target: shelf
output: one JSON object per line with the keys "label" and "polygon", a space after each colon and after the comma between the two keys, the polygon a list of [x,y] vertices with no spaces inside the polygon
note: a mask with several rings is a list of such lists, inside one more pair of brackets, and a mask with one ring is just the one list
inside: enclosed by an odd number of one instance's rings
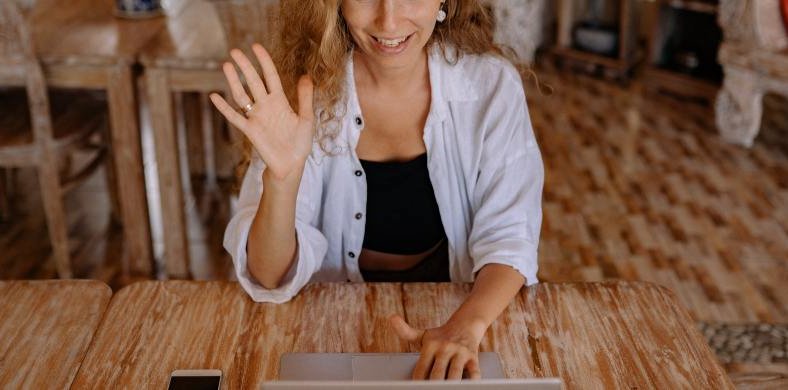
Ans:
{"label": "shelf", "polygon": [[628,67],[626,62],[620,59],[603,55],[571,48],[555,48],[554,53],[561,56],[602,66],[612,68],[626,68]]}
{"label": "shelf", "polygon": [[695,77],[682,73],[649,66],[644,71],[644,81],[646,85],[652,89],[671,92],[686,96],[692,96],[704,99],[711,102],[715,99],[721,85],[709,80]]}
{"label": "shelf", "polygon": [[[717,14],[719,10],[719,2],[707,0],[658,0],[658,20],[655,24],[649,38],[649,54],[648,65],[644,71],[645,83],[650,89],[668,92],[678,95],[702,99],[710,103],[714,101],[721,85],[722,71],[717,60],[717,46],[722,39],[721,32],[717,23]],[[679,56],[682,52],[686,54],[693,54],[698,61],[692,73],[682,71]]]}
{"label": "shelf", "polygon": [[719,4],[706,1],[696,0],[661,0],[661,3],[675,9],[685,10],[703,13],[712,14],[714,15],[718,13],[719,9]]}
{"label": "shelf", "polygon": [[580,3],[575,0],[559,0],[557,6],[557,42],[552,51],[556,58],[561,60],[564,67],[578,65],[589,71],[596,71],[603,67],[605,74],[624,80],[628,78],[632,68],[638,56],[637,37],[638,20],[637,5],[637,0],[614,0],[619,4],[615,22],[618,34],[617,51],[609,55],[599,54],[588,51],[578,50],[574,40],[574,32],[577,24],[580,20],[578,7]]}

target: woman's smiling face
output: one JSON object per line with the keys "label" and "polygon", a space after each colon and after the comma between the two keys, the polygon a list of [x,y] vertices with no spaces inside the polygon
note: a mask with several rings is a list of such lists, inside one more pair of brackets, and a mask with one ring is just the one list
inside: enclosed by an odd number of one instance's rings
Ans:
{"label": "woman's smiling face", "polygon": [[342,0],[341,11],[357,49],[370,61],[386,68],[407,66],[411,65],[423,55],[424,49],[432,34],[435,27],[437,15],[443,0]]}

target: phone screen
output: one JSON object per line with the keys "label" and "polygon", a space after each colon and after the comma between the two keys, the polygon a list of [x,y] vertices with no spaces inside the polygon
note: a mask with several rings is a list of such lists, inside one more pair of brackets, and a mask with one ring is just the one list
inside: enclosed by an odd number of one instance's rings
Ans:
{"label": "phone screen", "polygon": [[215,390],[219,389],[220,383],[220,376],[171,376],[169,387],[168,390]]}

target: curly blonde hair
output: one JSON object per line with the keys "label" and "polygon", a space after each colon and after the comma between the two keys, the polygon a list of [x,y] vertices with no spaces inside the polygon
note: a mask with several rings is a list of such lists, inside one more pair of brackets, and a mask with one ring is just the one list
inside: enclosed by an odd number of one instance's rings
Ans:
{"label": "curly blonde hair", "polygon": [[[283,87],[292,106],[297,107],[296,86],[299,79],[304,74],[309,75],[315,84],[315,106],[320,108],[317,124],[317,138],[322,151],[332,154],[328,146],[339,134],[339,121],[344,113],[341,109],[344,103],[345,62],[353,46],[353,41],[340,10],[342,0],[282,0],[280,4],[280,30],[277,44],[273,49],[273,58],[279,73]],[[515,62],[516,56],[512,50],[503,48],[493,42],[494,24],[490,11],[478,0],[446,0],[442,6],[448,15],[445,21],[437,24],[427,46],[428,50],[437,44],[444,58],[451,63],[456,63],[463,54],[491,54],[501,56]],[[450,52],[449,47],[457,49]]]}

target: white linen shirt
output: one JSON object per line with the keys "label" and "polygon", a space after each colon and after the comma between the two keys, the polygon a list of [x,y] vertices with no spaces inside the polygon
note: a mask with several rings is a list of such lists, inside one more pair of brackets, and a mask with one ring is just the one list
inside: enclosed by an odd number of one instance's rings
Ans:
{"label": "white linen shirt", "polygon": [[[493,56],[465,55],[454,65],[446,61],[436,48],[429,52],[428,65],[432,101],[423,133],[428,157],[428,169],[448,243],[451,281],[472,282],[476,274],[485,264],[496,263],[510,265],[525,277],[527,286],[537,282],[537,251],[542,217],[541,202],[544,174],[541,156],[532,129],[520,76],[511,63]],[[296,217],[297,257],[278,288],[266,289],[256,281],[247,268],[247,238],[261,198],[263,162],[258,156],[253,157],[242,184],[237,209],[225,232],[224,247],[232,256],[238,281],[254,301],[280,303],[290,300],[309,282],[364,282],[357,263],[365,232],[366,204],[366,177],[355,151],[364,123],[356,92],[351,53],[346,64],[346,105],[336,142],[341,151],[327,156],[316,142],[306,163],[297,198]]]}

